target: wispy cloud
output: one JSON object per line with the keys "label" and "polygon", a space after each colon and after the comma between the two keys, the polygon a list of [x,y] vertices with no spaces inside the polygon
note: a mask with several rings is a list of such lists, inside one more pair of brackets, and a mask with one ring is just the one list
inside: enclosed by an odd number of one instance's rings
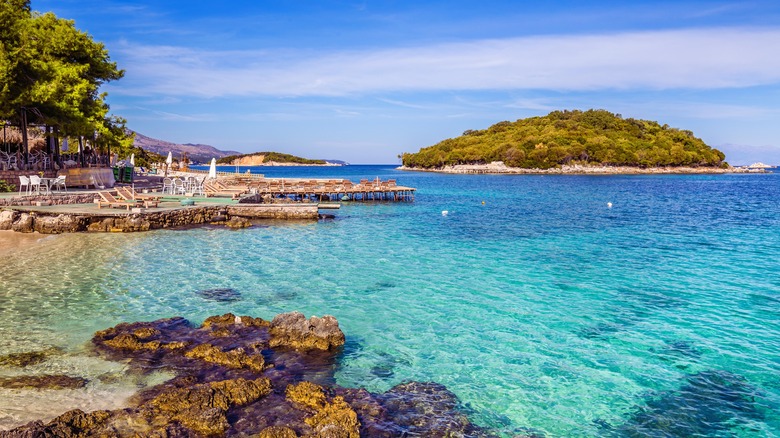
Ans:
{"label": "wispy cloud", "polygon": [[350,51],[321,54],[275,50],[235,51],[201,51],[182,47],[124,45],[120,53],[127,67],[127,78],[115,89],[118,94],[218,97],[241,96],[339,96],[397,91],[483,90],[531,89],[571,91],[651,89],[704,89],[744,87],[780,82],[780,29],[717,28],[596,35],[547,36],[484,40],[417,47],[384,49],[372,51]]}

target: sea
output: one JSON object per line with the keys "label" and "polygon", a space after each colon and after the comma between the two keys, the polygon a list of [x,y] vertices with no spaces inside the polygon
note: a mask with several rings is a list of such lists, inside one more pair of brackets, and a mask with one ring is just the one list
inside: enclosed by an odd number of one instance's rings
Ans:
{"label": "sea", "polygon": [[[335,370],[336,384],[381,392],[405,381],[440,382],[454,393],[473,422],[501,436],[684,436],[757,437],[780,436],[780,174],[652,175],[454,175],[396,170],[396,165],[352,165],[335,167],[241,167],[268,177],[387,179],[418,189],[413,202],[343,202],[332,218],[315,221],[269,221],[241,231],[214,226],[123,234],[100,233],[39,236],[26,247],[5,252],[0,285],[0,355],[45,350],[47,359],[21,368],[0,364],[0,378],[22,374],[66,374],[88,378],[87,387],[76,390],[0,390],[0,430],[40,418],[49,419],[70,408],[99,409],[120,407],[137,391],[172,377],[164,371],[141,376],[126,372],[126,364],[105,361],[90,353],[89,341],[94,332],[124,322],[182,316],[197,324],[208,316],[230,312],[269,319],[282,311],[335,316],[348,339]],[[220,288],[229,293],[203,293]]]}

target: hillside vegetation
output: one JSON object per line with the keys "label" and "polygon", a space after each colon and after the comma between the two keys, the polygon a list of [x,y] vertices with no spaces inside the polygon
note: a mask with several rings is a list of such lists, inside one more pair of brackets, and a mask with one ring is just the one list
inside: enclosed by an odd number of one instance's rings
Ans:
{"label": "hillside vegetation", "polygon": [[651,121],[628,118],[603,110],[573,111],[566,110],[552,112],[545,116],[500,122],[484,130],[468,130],[460,137],[448,139],[414,153],[404,153],[401,159],[406,167],[431,168],[460,164],[482,164],[500,160],[510,167],[547,169],[569,164],[651,167],[686,166],[697,166],[719,167],[727,166],[724,153],[708,146],[690,131],[673,128]]}
{"label": "hillside vegetation", "polygon": [[232,164],[235,160],[239,160],[244,158],[258,156],[264,156],[263,162],[266,163],[271,162],[284,163],[307,164],[315,165],[320,164],[326,164],[326,160],[318,160],[308,159],[288,154],[276,152],[257,152],[257,153],[238,155],[232,155],[220,158],[217,160],[217,164]]}

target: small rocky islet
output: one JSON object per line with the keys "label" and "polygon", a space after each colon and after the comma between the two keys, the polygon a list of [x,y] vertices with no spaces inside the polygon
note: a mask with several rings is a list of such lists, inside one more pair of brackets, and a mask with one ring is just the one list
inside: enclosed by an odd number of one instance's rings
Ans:
{"label": "small rocky islet", "polygon": [[485,437],[494,435],[473,424],[461,410],[456,396],[438,383],[404,382],[381,394],[371,393],[364,389],[344,388],[335,384],[333,373],[346,338],[333,316],[307,318],[299,312],[279,314],[272,320],[229,314],[209,317],[197,328],[181,316],[149,322],[124,323],[96,333],[91,341],[95,353],[107,359],[127,362],[131,372],[148,373],[165,369],[174,372],[177,377],[139,392],[125,409],[88,412],[70,410],[48,422],[38,420],[8,431],[0,431],[0,438],[49,436],[66,437],[104,436],[117,437],[151,436],[160,437],[241,436],[266,437],[341,437],[452,436]]}

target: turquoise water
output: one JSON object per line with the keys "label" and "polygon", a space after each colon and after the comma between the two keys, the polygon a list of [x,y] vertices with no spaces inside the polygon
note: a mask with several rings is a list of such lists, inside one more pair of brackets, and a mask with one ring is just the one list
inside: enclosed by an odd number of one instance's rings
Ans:
{"label": "turquoise water", "polygon": [[[230,312],[266,317],[296,309],[308,315],[336,315],[349,340],[335,377],[339,384],[382,391],[406,380],[439,381],[457,394],[475,422],[509,436],[527,428],[554,436],[590,436],[648,434],[667,423],[669,436],[780,436],[780,175],[614,176],[468,176],[398,172],[387,166],[349,166],[341,168],[256,168],[253,173],[292,177],[396,178],[400,184],[419,188],[415,203],[344,204],[333,221],[271,223],[244,230],[208,228],[129,234],[51,236],[6,261],[0,298],[0,353],[62,347],[63,354],[33,368],[34,373],[57,369],[96,377],[85,395],[68,394],[67,400],[102,396],[113,387],[100,383],[102,374],[122,372],[85,355],[85,345],[94,331],[123,321],[150,320],[179,314],[197,323],[208,315]],[[206,300],[198,290],[231,287],[242,295],[236,302]],[[22,419],[0,392],[0,428]],[[120,387],[119,392],[146,384],[135,381]]]}

